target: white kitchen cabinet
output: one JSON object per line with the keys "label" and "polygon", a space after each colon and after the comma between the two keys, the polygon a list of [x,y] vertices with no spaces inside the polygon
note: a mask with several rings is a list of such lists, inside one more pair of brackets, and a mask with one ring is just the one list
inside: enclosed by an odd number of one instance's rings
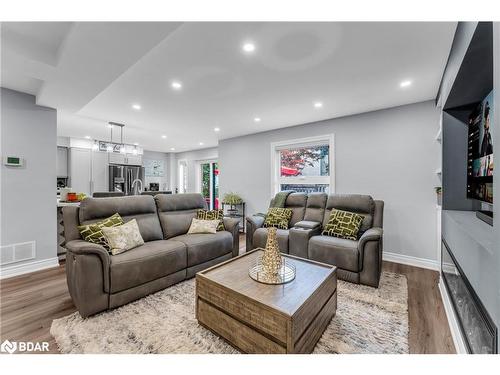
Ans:
{"label": "white kitchen cabinet", "polygon": [[127,163],[128,165],[141,166],[142,164],[142,156],[140,155],[127,154],[126,157]]}
{"label": "white kitchen cabinet", "polygon": [[68,177],[68,149],[65,147],[57,147],[57,156],[56,160],[57,172],[57,177]]}
{"label": "white kitchen cabinet", "polygon": [[91,183],[92,179],[91,172],[92,162],[91,164],[92,156],[92,150],[90,149],[71,147],[69,153],[70,178],[69,185],[72,189],[73,192],[84,193],[87,195],[91,195]]}
{"label": "white kitchen cabinet", "polygon": [[105,152],[93,151],[92,154],[92,192],[100,192],[109,191],[109,173],[108,154]]}
{"label": "white kitchen cabinet", "polygon": [[109,153],[109,163],[112,164],[128,165],[141,166],[142,164],[142,156],[140,155],[127,154],[115,153]]}

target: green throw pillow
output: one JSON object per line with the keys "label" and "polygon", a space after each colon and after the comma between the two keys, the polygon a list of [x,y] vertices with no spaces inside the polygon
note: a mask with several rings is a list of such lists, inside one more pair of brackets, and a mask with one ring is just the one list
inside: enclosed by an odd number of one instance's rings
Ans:
{"label": "green throw pillow", "polygon": [[124,224],[124,221],[118,213],[116,213],[110,217],[92,224],[79,226],[77,228],[79,231],[81,236],[84,240],[89,242],[94,243],[101,245],[107,249],[110,250],[107,240],[102,231],[102,227],[114,227],[119,226]]}
{"label": "green throw pillow", "polygon": [[216,210],[207,210],[199,209],[197,212],[197,217],[195,218],[202,220],[220,220],[218,225],[217,227],[217,231],[221,231],[225,230],[224,224],[223,221],[223,211],[222,209]]}
{"label": "green throw pillow", "polygon": [[286,208],[281,208],[273,207],[269,209],[264,222],[263,227],[275,227],[279,229],[285,229],[285,230],[289,228],[289,222],[292,216],[292,209]]}
{"label": "green throw pillow", "polygon": [[321,234],[345,239],[356,240],[358,239],[358,235],[364,216],[351,212],[333,209],[328,222],[325,226]]}

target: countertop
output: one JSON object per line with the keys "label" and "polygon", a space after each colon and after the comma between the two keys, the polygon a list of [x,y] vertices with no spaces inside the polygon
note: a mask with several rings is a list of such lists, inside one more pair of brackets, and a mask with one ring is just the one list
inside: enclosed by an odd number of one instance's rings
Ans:
{"label": "countertop", "polygon": [[57,202],[57,207],[60,208],[58,207],[75,206],[79,206],[80,204],[80,202],[62,202],[58,197]]}

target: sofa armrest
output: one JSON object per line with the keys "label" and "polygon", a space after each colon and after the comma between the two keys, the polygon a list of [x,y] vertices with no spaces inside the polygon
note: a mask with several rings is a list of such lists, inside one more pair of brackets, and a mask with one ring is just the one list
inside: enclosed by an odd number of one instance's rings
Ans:
{"label": "sofa armrest", "polygon": [[362,252],[367,242],[372,241],[379,241],[382,239],[383,233],[383,229],[381,228],[373,227],[364,232],[362,236],[360,238],[358,244],[358,249],[361,253]]}
{"label": "sofa armrest", "polygon": [[80,256],[97,256],[100,260],[102,265],[102,269],[104,277],[103,281],[104,285],[104,289],[107,293],[109,290],[109,276],[110,260],[110,256],[107,250],[102,246],[97,244],[82,240],[73,240],[66,243],[65,247],[69,253],[70,251],[76,258]]}
{"label": "sofa armrest", "polygon": [[230,232],[232,234],[233,240],[233,247],[232,256],[235,257],[239,255],[239,225],[240,221],[239,219],[231,218],[223,218],[223,223],[226,231]]}
{"label": "sofa armrest", "polygon": [[248,223],[257,229],[261,227],[262,227],[263,224],[265,220],[265,216],[255,215],[253,216],[249,216],[246,218],[247,222]]}
{"label": "sofa armrest", "polygon": [[319,224],[316,228],[312,228],[308,229],[299,227],[294,227],[289,230],[289,254],[292,255],[304,258],[308,258],[308,246],[309,240],[312,236],[319,235],[321,230]]}
{"label": "sofa armrest", "polygon": [[248,216],[246,219],[247,224],[246,227],[246,250],[247,252],[253,250],[253,240],[254,232],[259,228],[261,228],[264,223],[265,219],[265,217],[260,215],[255,215],[251,216]]}
{"label": "sofa armrest", "polygon": [[295,222],[294,228],[313,229],[317,229],[321,227],[321,223],[319,222],[313,221],[309,221],[303,220],[305,221],[300,221],[296,223]]}

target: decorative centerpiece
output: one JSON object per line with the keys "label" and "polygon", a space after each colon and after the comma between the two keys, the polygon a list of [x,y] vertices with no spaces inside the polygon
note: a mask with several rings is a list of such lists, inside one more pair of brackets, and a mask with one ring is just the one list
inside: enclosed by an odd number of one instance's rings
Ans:
{"label": "decorative centerpiece", "polygon": [[270,284],[282,284],[292,281],[295,277],[296,270],[293,264],[281,255],[277,239],[277,229],[273,227],[269,227],[266,245],[264,250],[264,254],[258,258],[249,270],[249,274],[251,278],[259,282]]}

